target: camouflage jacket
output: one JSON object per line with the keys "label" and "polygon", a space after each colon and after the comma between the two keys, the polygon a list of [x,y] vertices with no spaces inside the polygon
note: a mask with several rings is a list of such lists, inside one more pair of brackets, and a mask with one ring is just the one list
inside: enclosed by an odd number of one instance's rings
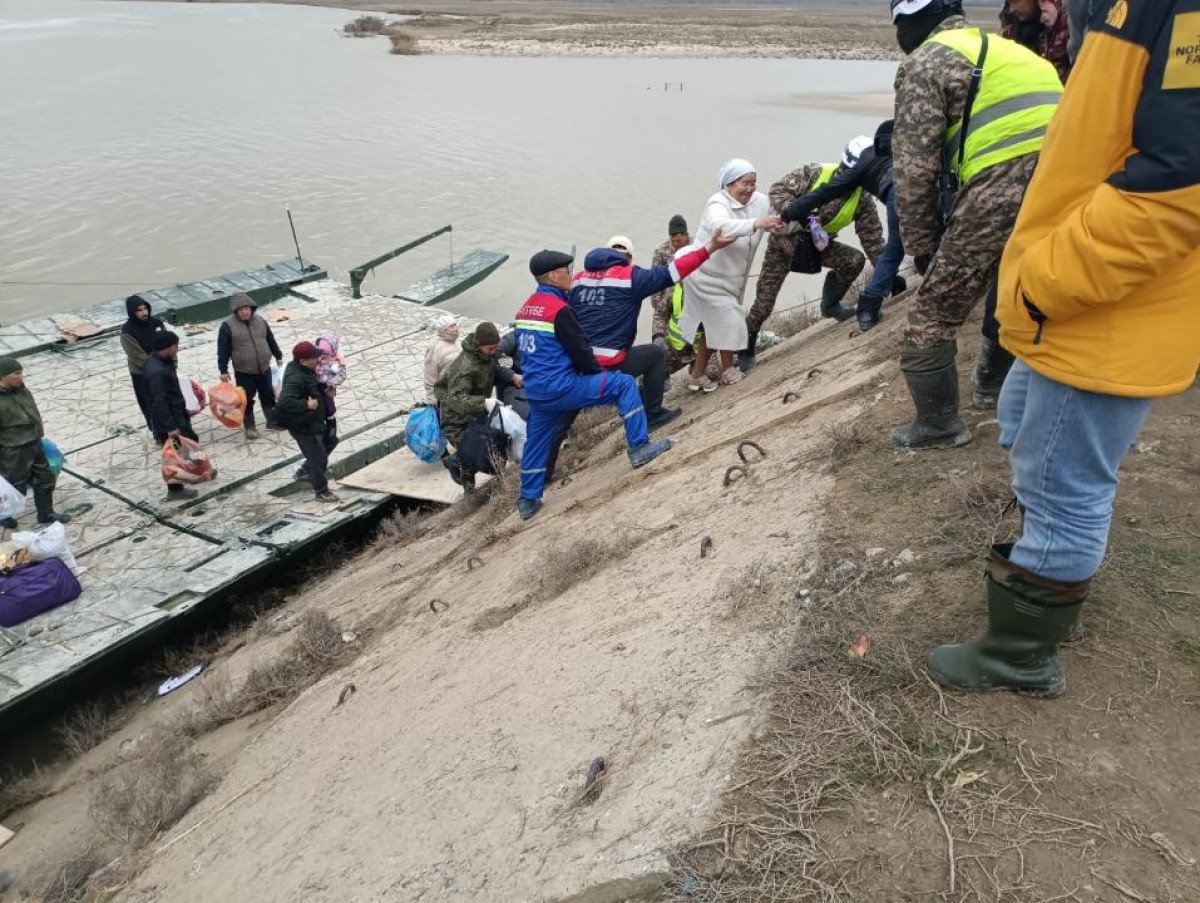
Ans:
{"label": "camouflage jacket", "polygon": [[[896,204],[905,252],[915,257],[934,254],[941,226],[936,183],[941,169],[941,152],[945,133],[950,125],[962,118],[973,67],[966,58],[948,47],[927,40],[901,63],[895,79],[895,124],[892,143]],[[965,17],[953,16],[944,21],[934,32],[969,27]]]}
{"label": "camouflage jacket", "polygon": [[[652,296],[651,301],[653,314],[651,336],[667,335],[667,327],[671,314],[673,291],[674,287],[672,286]],[[650,267],[667,266],[673,260],[675,252],[669,239],[654,251]]]}
{"label": "camouflage jacket", "polygon": [[[872,265],[876,263],[885,245],[882,225],[873,198],[864,193],[855,214],[854,225],[855,232]],[[822,164],[808,164],[789,173],[770,187],[769,196],[774,211],[778,213],[791,201],[812,191],[822,169]],[[816,212],[823,225],[833,221],[846,199],[838,199],[819,208]]]}

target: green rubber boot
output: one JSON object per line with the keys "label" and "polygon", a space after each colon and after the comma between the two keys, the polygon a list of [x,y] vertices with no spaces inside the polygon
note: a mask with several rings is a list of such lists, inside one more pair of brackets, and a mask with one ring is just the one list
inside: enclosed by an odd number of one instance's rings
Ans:
{"label": "green rubber boot", "polygon": [[928,657],[928,670],[935,680],[944,686],[963,689],[1008,689],[1039,698],[1051,698],[1061,695],[1066,688],[1057,648],[1071,633],[1079,619],[1090,581],[1063,583],[1040,576],[1011,563],[997,547],[993,547],[985,574],[988,606],[988,630],[977,642],[936,647]]}
{"label": "green rubber boot", "polygon": [[971,441],[972,434],[959,415],[959,396],[955,341],[943,342],[928,348],[919,348],[906,340],[902,350],[900,366],[914,403],[916,414],[914,421],[894,429],[891,435],[892,444],[898,448],[910,450],[949,449],[963,446]]}

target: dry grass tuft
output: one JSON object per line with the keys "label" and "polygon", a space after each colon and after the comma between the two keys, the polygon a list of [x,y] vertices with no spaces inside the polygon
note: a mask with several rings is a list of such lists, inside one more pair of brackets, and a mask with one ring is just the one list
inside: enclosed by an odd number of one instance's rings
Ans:
{"label": "dry grass tuft", "polygon": [[55,730],[65,752],[72,758],[76,758],[96,747],[112,732],[114,721],[105,708],[96,703],[87,703],[78,706],[66,715]]}
{"label": "dry grass tuft", "polygon": [[406,546],[423,537],[428,531],[428,519],[419,508],[404,512],[400,512],[381,522],[374,537],[374,545],[378,548],[398,548]]}
{"label": "dry grass tuft", "polygon": [[144,754],[110,775],[93,793],[89,806],[89,815],[102,832],[130,849],[141,847],[179,820],[189,809],[215,786],[216,781],[189,737],[172,724],[162,726],[151,739]]}
{"label": "dry grass tuft", "polygon": [[90,851],[76,855],[59,867],[35,898],[40,903],[82,903],[89,898],[89,878],[105,865],[96,853]]}
{"label": "dry grass tuft", "polygon": [[348,648],[342,637],[342,629],[323,612],[310,609],[303,615],[292,643],[275,658],[259,664],[249,672],[240,687],[235,687],[228,677],[217,675],[207,677],[197,687],[200,699],[197,705],[185,718],[179,730],[190,736],[195,736],[273,705],[293,699],[344,660]]}
{"label": "dry grass tuft", "polygon": [[550,549],[538,560],[527,567],[521,584],[530,587],[531,602],[541,602],[556,598],[577,584],[586,581],[614,562],[626,557],[638,544],[630,535],[614,534],[601,538],[590,537],[563,544]]}
{"label": "dry grass tuft", "polygon": [[387,35],[392,43],[390,53],[394,55],[420,55],[421,51],[418,39],[411,33],[393,26],[387,29]]}
{"label": "dry grass tuft", "polygon": [[845,464],[867,443],[868,437],[860,421],[856,419],[831,423],[824,428],[825,454],[826,462],[831,472],[836,472]]}
{"label": "dry grass tuft", "polygon": [[382,34],[387,26],[384,20],[378,16],[368,15],[362,15],[345,24],[342,29],[344,36],[357,37],[368,37]]}
{"label": "dry grass tuft", "polygon": [[10,771],[0,782],[0,818],[4,818],[9,814],[46,798],[52,794],[54,782],[51,774],[35,763],[29,771],[20,775]]}
{"label": "dry grass tuft", "polygon": [[950,474],[948,481],[951,495],[950,511],[935,522],[934,536],[940,543],[938,554],[941,563],[946,566],[973,561],[1000,539],[1004,531],[1004,520],[1014,497],[1008,484],[1000,475],[984,475],[978,468],[967,475]]}
{"label": "dry grass tuft", "polygon": [[789,338],[806,330],[819,321],[820,317],[815,303],[805,303],[774,313],[766,325],[782,339]]}

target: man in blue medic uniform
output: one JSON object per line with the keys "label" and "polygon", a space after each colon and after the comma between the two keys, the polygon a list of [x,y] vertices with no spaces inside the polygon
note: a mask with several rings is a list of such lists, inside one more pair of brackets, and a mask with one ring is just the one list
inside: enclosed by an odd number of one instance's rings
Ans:
{"label": "man in blue medic uniform", "polygon": [[669,439],[650,442],[647,419],[635,378],[624,373],[604,370],[598,364],[577,317],[568,304],[573,257],[562,252],[543,250],[533,255],[528,266],[539,286],[516,315],[517,346],[521,356],[525,391],[530,408],[526,442],[521,463],[519,513],[522,519],[531,519],[541,508],[547,467],[555,435],[562,417],[586,407],[615,404],[625,426],[629,460],[635,468],[643,466],[672,447]]}

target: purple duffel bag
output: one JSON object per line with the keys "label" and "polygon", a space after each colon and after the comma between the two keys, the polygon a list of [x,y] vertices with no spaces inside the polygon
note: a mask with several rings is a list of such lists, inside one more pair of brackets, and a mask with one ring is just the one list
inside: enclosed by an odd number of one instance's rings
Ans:
{"label": "purple duffel bag", "polygon": [[70,569],[59,559],[51,558],[23,566],[7,575],[0,576],[0,626],[11,627],[21,623],[43,612],[66,603],[78,597],[82,592],[80,584]]}

